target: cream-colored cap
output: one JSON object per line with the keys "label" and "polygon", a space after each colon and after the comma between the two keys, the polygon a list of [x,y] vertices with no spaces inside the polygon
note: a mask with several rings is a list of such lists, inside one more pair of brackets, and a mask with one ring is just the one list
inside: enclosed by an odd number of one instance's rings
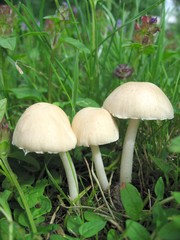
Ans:
{"label": "cream-colored cap", "polygon": [[88,107],[82,109],[75,115],[73,120],[72,123],[72,128],[77,138],[77,145],[80,146],[84,146],[88,147],[92,145],[96,146],[105,144],[110,143],[116,141],[119,137],[119,133],[117,125],[115,121],[111,115],[108,111],[102,108],[98,108]]}
{"label": "cream-colored cap", "polygon": [[27,108],[18,121],[14,131],[13,136],[12,143],[26,152],[24,153],[30,152],[34,152],[41,153],[45,152],[54,153],[65,152],[75,148],[77,141],[76,137],[72,129],[68,118],[64,111],[59,107],[49,103],[41,102],[32,105],[28,108]]}
{"label": "cream-colored cap", "polygon": [[113,116],[124,119],[128,118],[132,119],[157,120],[172,119],[174,116],[174,111],[172,106],[169,100],[162,90],[154,84],[149,82],[128,82],[118,87],[108,96],[104,102],[103,107],[109,111]]}

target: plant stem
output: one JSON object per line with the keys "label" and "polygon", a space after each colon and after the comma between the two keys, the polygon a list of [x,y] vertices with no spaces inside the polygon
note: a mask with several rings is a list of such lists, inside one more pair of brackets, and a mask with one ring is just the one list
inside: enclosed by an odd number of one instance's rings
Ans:
{"label": "plant stem", "polygon": [[96,9],[95,5],[94,0],[90,0],[91,12],[92,29],[91,35],[92,33],[92,40],[91,38],[92,42],[92,51],[94,51],[96,47],[96,38],[95,33],[96,25],[95,21],[96,23],[95,18],[95,7]]}
{"label": "plant stem", "polygon": [[9,175],[11,179],[11,181],[15,186],[19,194],[25,209],[27,215],[27,219],[28,218],[31,229],[34,234],[37,232],[36,226],[28,204],[25,196],[19,184],[19,182],[18,182],[16,177],[11,169],[11,168],[8,162],[6,157],[2,158],[2,160],[5,166],[8,171]]}
{"label": "plant stem", "polygon": [[79,193],[77,177],[75,168],[72,160],[69,154],[65,152],[61,152],[63,153],[59,153],[61,159],[64,167],[68,183],[69,191],[70,198],[73,200],[77,198]]}
{"label": "plant stem", "polygon": [[168,203],[174,200],[174,197],[173,196],[169,196],[171,197],[166,197],[168,198],[164,199],[161,201],[160,202],[161,205]]}
{"label": "plant stem", "polygon": [[90,64],[91,68],[90,72],[91,86],[91,92],[95,92],[95,88],[96,88],[100,87],[97,85],[99,84],[98,81],[95,82],[97,70],[98,68],[98,64],[97,49],[98,51],[97,44],[96,27],[96,3],[94,0],[90,0],[89,3],[90,3],[91,11],[91,49],[92,59]]}
{"label": "plant stem", "polygon": [[7,88],[5,81],[4,74],[4,61],[3,52],[4,50],[1,46],[0,49],[0,76],[1,82],[0,80],[1,84],[0,85],[5,93],[6,89],[7,91],[6,87]]}
{"label": "plant stem", "polygon": [[134,148],[135,142],[136,137],[139,124],[140,120],[136,119],[130,119],[129,122],[124,141],[122,153],[121,159],[120,176],[120,182],[121,186],[122,184],[127,182],[131,182],[132,175],[133,157]]}
{"label": "plant stem", "polygon": [[55,0],[56,8],[59,9],[60,7],[58,0]]}
{"label": "plant stem", "polygon": [[[51,66],[49,65],[48,80],[48,102],[51,103],[52,101],[52,75],[53,75],[52,73],[53,71]],[[54,55],[55,53],[53,48],[50,55],[50,57],[49,61],[50,61],[52,65],[54,62],[54,57],[55,57]]]}
{"label": "plant stem", "polygon": [[79,77],[79,55],[78,51],[76,51],[74,65],[74,82],[72,90],[72,102],[73,106],[72,113],[72,118],[74,117],[75,113],[76,104],[78,93]]}
{"label": "plant stem", "polygon": [[104,169],[104,166],[101,154],[99,147],[100,146],[91,146],[92,156],[93,163],[94,163],[97,176],[102,189],[104,190],[102,191],[106,191],[109,187],[109,183]]}
{"label": "plant stem", "polygon": [[9,240],[13,240],[13,231],[14,233],[13,224],[13,220],[11,215],[7,214],[5,210],[1,207],[0,206],[0,211],[6,218],[9,223]]}

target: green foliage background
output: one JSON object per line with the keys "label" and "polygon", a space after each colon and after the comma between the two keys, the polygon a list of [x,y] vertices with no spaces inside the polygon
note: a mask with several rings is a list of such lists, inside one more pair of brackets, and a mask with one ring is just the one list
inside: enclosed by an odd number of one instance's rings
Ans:
{"label": "green foliage background", "polygon": [[[2,13],[0,25],[1,32],[5,25],[9,33],[0,36],[0,175],[0,236],[2,240],[11,239],[52,239],[133,239],[174,240],[179,238],[180,221],[179,170],[179,151],[180,147],[179,134],[179,84],[180,72],[179,68],[180,40],[178,30],[178,24],[168,25],[165,21],[165,6],[163,0],[155,1],[100,1],[87,0],[83,1],[67,1],[67,6],[60,1],[10,1],[4,1],[14,10],[14,15],[5,16],[5,23]],[[175,115],[174,119],[169,121],[142,121],[138,132],[135,151],[135,159],[133,169],[133,181],[123,190],[119,190],[119,158],[128,121],[123,120],[119,121],[120,138],[116,143],[100,146],[107,175],[111,182],[111,190],[108,194],[100,191],[91,169],[91,154],[89,148],[77,148],[70,153],[76,167],[80,188],[80,206],[74,206],[68,197],[68,190],[64,171],[58,155],[32,153],[24,155],[23,151],[11,145],[11,138],[17,121],[25,109],[32,104],[41,101],[55,104],[61,107],[66,113],[71,121],[78,110],[88,106],[101,107],[105,98],[109,95],[112,90],[127,81],[146,81],[154,83],[161,88],[171,101],[174,109]],[[141,17],[146,15],[151,16],[157,15],[159,31],[153,37],[153,43],[145,45],[135,40],[135,23],[141,24]],[[134,70],[132,75],[126,79],[119,78],[113,73],[119,64],[126,64]],[[48,26],[47,21],[52,22]]]}

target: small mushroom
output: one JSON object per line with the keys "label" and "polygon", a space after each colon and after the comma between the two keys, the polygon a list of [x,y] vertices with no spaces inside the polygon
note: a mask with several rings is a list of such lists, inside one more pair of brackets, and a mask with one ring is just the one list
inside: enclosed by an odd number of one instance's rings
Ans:
{"label": "small mushroom", "polygon": [[90,147],[92,152],[92,159],[95,166],[96,173],[101,187],[102,187],[103,191],[107,190],[109,186],[108,180],[105,172],[101,154],[99,147],[99,145],[107,144],[116,141],[119,137],[118,128],[115,121],[111,115],[108,111],[102,108],[87,107],[80,110],[74,117],[72,124],[72,128],[77,138],[77,145],[80,146]]}
{"label": "small mushroom", "polygon": [[51,153],[59,153],[66,173],[69,189],[70,198],[73,200],[78,196],[78,184],[77,177],[74,165],[71,159],[67,157],[67,151],[75,148],[77,141],[76,137],[72,129],[68,118],[64,111],[59,107],[49,103],[41,102],[32,105],[26,109],[18,121],[13,134],[12,144],[16,145],[19,148],[24,150],[25,154],[29,152],[44,153],[46,152]]}
{"label": "small mushroom", "polygon": [[122,187],[126,182],[131,182],[132,175],[133,155],[136,136],[140,120],[160,120],[171,119],[174,117],[174,113],[173,108],[169,100],[162,90],[154,84],[149,82],[128,82],[118,87],[108,96],[104,102],[103,107],[106,109],[114,116],[121,119],[129,119],[129,123],[125,137],[123,147],[122,155],[121,159],[120,176],[120,182]]}

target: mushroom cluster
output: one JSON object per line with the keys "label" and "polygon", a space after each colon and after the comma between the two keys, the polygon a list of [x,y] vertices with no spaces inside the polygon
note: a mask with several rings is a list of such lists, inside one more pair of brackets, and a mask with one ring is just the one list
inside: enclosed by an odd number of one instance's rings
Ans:
{"label": "mushroom cluster", "polygon": [[42,102],[34,104],[27,108],[18,121],[14,131],[12,143],[24,151],[26,155],[28,152],[45,153],[59,153],[61,159],[64,167],[68,182],[70,199],[73,200],[78,198],[79,190],[77,176],[74,164],[70,156],[66,153],[77,146],[91,147],[92,161],[94,165],[99,183],[104,192],[109,188],[109,184],[104,167],[99,145],[107,144],[119,140],[119,131],[114,117],[121,119],[128,119],[129,122],[124,141],[121,159],[120,174],[120,184],[122,188],[127,182],[131,182],[132,178],[133,155],[136,136],[140,120],[159,120],[172,119],[174,116],[173,108],[169,100],[162,90],[154,84],[147,82],[127,82],[116,88],[105,100],[101,108],[87,107],[80,110],[74,117],[71,124],[65,112],[59,107],[49,103]]}

